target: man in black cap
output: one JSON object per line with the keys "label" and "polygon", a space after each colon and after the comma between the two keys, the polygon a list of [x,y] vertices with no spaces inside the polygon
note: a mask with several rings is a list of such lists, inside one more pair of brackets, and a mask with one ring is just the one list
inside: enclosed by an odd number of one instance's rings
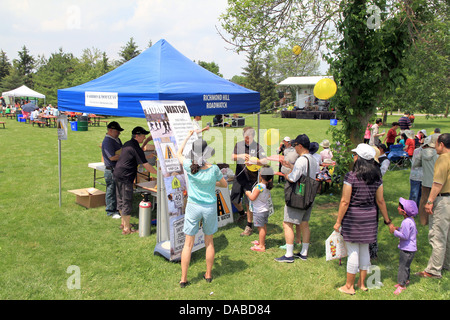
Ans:
{"label": "man in black cap", "polygon": [[[139,126],[132,129],[132,138],[123,145],[122,151],[114,171],[114,176],[116,183],[117,201],[117,205],[121,215],[123,230],[122,234],[125,235],[138,231],[130,228],[130,216],[132,212],[133,192],[133,183],[137,175],[137,168],[139,164],[142,164],[146,170],[153,174],[157,173],[156,169],[148,163],[143,148],[152,138],[151,136],[146,139],[145,136],[150,133],[150,132]],[[139,145],[143,143],[142,148]]]}
{"label": "man in black cap", "polygon": [[105,199],[106,205],[106,211],[107,215],[115,219],[119,219],[120,215],[117,210],[116,188],[115,181],[113,176],[113,172],[116,164],[119,158],[122,147],[122,143],[119,137],[120,133],[124,130],[117,121],[111,121],[107,126],[107,132],[104,139],[102,143],[102,151],[103,161],[105,165],[105,172],[104,176],[106,184],[106,195]]}
{"label": "man in black cap", "polygon": [[[286,254],[280,258],[276,258],[275,261],[282,262],[286,262],[290,263],[294,262],[294,258],[299,258],[303,260],[307,259],[310,237],[309,221],[312,209],[312,206],[305,210],[295,208],[285,205],[283,226],[285,234],[286,248]],[[295,140],[291,141],[292,146],[294,147],[299,156],[294,165],[287,161],[283,161],[282,165],[291,169],[290,173],[285,175],[286,180],[290,182],[295,182],[299,180],[302,175],[306,175],[308,171],[308,162],[309,164],[309,176],[314,179],[319,166],[317,162],[310,153],[310,141],[307,135],[303,134],[298,136]],[[302,250],[298,253],[293,254],[294,244],[294,225],[300,225],[300,229],[302,236]]]}

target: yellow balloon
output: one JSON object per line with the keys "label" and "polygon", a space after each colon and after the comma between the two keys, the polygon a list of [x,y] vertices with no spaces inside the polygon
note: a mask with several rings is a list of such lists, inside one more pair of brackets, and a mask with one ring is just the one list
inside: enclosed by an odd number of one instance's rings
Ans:
{"label": "yellow balloon", "polygon": [[337,86],[334,80],[328,78],[324,78],[324,79],[319,80],[316,84],[314,88],[314,96],[318,98],[318,99],[325,100],[329,99],[334,96],[337,90]]}
{"label": "yellow balloon", "polygon": [[279,143],[279,131],[278,129],[270,128],[272,129],[268,129],[264,135],[264,140],[266,144],[267,145],[269,146]]}
{"label": "yellow balloon", "polygon": [[295,55],[299,55],[301,52],[302,51],[300,46],[296,45],[293,47],[293,52]]}

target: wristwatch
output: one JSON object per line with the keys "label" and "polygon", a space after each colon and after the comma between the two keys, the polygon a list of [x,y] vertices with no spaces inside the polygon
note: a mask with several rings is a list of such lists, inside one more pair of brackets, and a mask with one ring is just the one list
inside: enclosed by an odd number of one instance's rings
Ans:
{"label": "wristwatch", "polygon": [[433,204],[433,201],[427,200],[426,204]]}

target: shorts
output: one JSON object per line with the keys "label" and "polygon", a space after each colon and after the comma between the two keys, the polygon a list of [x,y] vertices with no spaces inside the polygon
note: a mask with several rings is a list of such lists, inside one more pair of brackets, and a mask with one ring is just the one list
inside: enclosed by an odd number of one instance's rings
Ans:
{"label": "shorts", "polygon": [[131,215],[132,211],[133,197],[133,182],[124,181],[116,180],[116,188],[117,206],[117,210],[120,212],[121,216],[127,216]]}
{"label": "shorts", "polygon": [[265,211],[263,212],[254,212],[253,214],[253,218],[254,226],[257,227],[263,227],[268,223],[269,211]]}
{"label": "shorts", "polygon": [[302,222],[308,222],[310,219],[311,214],[313,205],[306,210],[299,209],[291,207],[285,205],[284,210],[284,222],[291,223],[297,225],[301,223]]}
{"label": "shorts", "polygon": [[245,192],[246,191],[252,191],[254,185],[256,181],[247,181],[245,185],[243,185],[237,180],[239,179],[234,179],[230,195],[231,202],[234,203],[241,203],[241,199],[243,198],[244,200],[248,198],[243,196]]}
{"label": "shorts", "polygon": [[184,225],[183,231],[186,235],[195,236],[199,230],[200,224],[202,222],[203,231],[205,235],[211,235],[218,231],[217,203],[209,204],[196,204],[188,201],[185,212]]}

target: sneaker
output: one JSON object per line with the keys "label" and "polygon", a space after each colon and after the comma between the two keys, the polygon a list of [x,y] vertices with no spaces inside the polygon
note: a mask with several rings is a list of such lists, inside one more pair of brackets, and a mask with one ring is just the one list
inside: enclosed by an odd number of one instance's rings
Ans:
{"label": "sneaker", "polygon": [[294,258],[297,258],[305,261],[307,260],[307,256],[305,255],[301,255],[299,251],[298,253],[294,253]]}
{"label": "sneaker", "polygon": [[294,257],[286,257],[285,255],[279,258],[275,258],[274,260],[278,262],[289,263],[293,263],[294,261]]}
{"label": "sneaker", "polygon": [[121,215],[117,213],[113,214],[111,217],[114,219],[120,219],[121,217]]}
{"label": "sneaker", "polygon": [[425,271],[423,271],[421,272],[415,273],[415,275],[420,277],[427,278],[437,278],[439,279],[443,277],[439,275],[434,275],[429,273]]}
{"label": "sneaker", "polygon": [[246,226],[244,231],[239,235],[242,236],[250,236],[253,232],[252,228],[251,228],[248,226]]}

